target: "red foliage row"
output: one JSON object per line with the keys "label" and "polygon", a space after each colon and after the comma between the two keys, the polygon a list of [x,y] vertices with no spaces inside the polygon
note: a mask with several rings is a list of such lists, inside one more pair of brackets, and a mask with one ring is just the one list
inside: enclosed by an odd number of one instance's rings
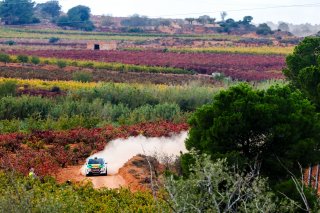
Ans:
{"label": "red foliage row", "polygon": [[69,164],[77,164],[95,152],[103,150],[106,144],[110,141],[117,138],[126,138],[130,136],[136,136],[141,134],[147,137],[155,137],[168,136],[188,129],[188,125],[184,123],[178,124],[162,121],[164,122],[147,123],[143,123],[135,125],[118,127],[108,126],[103,128],[89,129],[76,129],[68,131],[36,131],[29,134],[23,134],[17,133],[0,135],[0,168],[13,168],[22,173],[27,174],[29,167],[35,167],[38,174],[42,176],[52,174],[56,171],[59,166],[64,167]]}
{"label": "red foliage row", "polygon": [[32,51],[24,50],[15,50],[8,53],[34,55],[45,57],[50,57],[76,59],[81,59],[108,62],[118,62],[127,64],[144,65],[181,68],[189,70],[193,70],[201,74],[211,74],[214,72],[221,72],[235,79],[246,80],[259,80],[283,78],[281,71],[285,66],[285,56],[275,55],[263,55],[241,54],[215,53],[172,53],[174,52],[165,53],[157,51],[101,51],[79,50],[36,50]]}

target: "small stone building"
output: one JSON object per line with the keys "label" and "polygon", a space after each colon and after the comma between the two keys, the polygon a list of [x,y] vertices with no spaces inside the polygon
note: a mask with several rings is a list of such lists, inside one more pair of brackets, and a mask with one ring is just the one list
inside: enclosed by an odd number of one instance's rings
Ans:
{"label": "small stone building", "polygon": [[117,42],[115,41],[91,41],[93,42],[88,42],[87,45],[87,49],[94,50],[116,50],[117,48]]}

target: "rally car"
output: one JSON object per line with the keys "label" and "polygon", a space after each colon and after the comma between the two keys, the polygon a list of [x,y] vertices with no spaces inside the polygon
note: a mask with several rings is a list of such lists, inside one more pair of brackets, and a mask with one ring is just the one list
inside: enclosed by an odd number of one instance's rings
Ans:
{"label": "rally car", "polygon": [[89,158],[86,163],[85,173],[87,177],[88,176],[95,174],[102,175],[107,175],[107,164],[103,158],[99,158],[95,157],[93,158]]}

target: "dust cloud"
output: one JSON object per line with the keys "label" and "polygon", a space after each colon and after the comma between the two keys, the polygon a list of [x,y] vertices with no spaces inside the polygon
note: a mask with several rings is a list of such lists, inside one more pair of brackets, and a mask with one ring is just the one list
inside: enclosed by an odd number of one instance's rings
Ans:
{"label": "dust cloud", "polygon": [[[112,141],[108,143],[103,151],[94,154],[89,158],[97,157],[101,157],[105,159],[107,163],[108,174],[117,174],[119,169],[129,160],[133,157],[139,154],[149,155],[153,155],[155,153],[159,153],[170,156],[175,155],[180,155],[180,152],[186,153],[187,151],[184,143],[187,138],[188,132],[184,131],[179,134],[173,135],[170,137],[148,138],[144,136],[130,137],[126,139],[117,139]],[[84,174],[84,165],[81,170],[82,174]]]}

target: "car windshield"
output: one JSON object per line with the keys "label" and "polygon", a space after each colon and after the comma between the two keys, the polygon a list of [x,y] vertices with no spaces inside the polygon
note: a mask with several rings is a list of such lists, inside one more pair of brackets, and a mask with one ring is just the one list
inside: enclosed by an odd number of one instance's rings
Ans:
{"label": "car windshield", "polygon": [[102,158],[97,158],[99,159],[89,159],[88,164],[103,164],[104,162]]}

